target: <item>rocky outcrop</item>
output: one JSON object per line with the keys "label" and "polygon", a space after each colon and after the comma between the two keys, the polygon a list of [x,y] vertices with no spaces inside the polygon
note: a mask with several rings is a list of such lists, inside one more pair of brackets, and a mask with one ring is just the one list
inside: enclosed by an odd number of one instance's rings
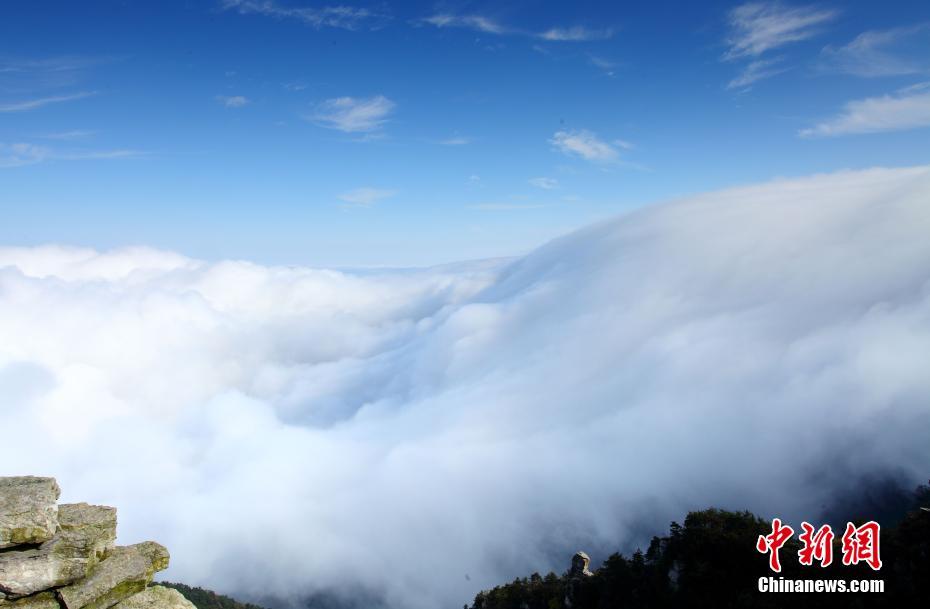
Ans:
{"label": "rocky outcrop", "polygon": [[169,551],[153,541],[124,547],[116,546],[116,508],[83,503],[56,505],[61,490],[53,478],[17,477],[0,479],[0,609],[176,609],[195,609],[193,605],[177,592],[160,587],[149,587],[155,573],[168,567]]}
{"label": "rocky outcrop", "polygon": [[590,558],[584,551],[579,551],[573,556],[569,573],[569,578],[583,578],[593,576],[593,572],[589,571]]}
{"label": "rocky outcrop", "polygon": [[0,591],[10,597],[19,597],[68,584],[87,576],[89,571],[113,548],[116,536],[116,512],[114,508],[84,504],[59,505],[58,512],[58,530],[54,537],[42,544],[38,548],[0,553]]}
{"label": "rocky outcrop", "polygon": [[53,592],[44,592],[35,595],[11,601],[0,599],[0,606],[4,609],[61,609],[56,596]]}
{"label": "rocky outcrop", "polygon": [[565,595],[563,599],[563,605],[569,609],[575,604],[579,590],[583,588],[587,579],[593,577],[594,573],[589,570],[590,558],[584,551],[577,551],[572,558],[570,569],[567,573],[567,580],[565,588]]}
{"label": "rocky outcrop", "polygon": [[130,597],[116,605],[113,609],[189,609],[191,605],[189,601],[178,591],[161,586],[151,586],[143,591]]}
{"label": "rocky outcrop", "polygon": [[143,591],[152,580],[155,572],[163,570],[168,567],[169,557],[167,550],[162,546],[153,542],[146,542],[137,545],[115,548],[88,577],[59,591],[59,597],[67,609],[106,609],[136,593]]}
{"label": "rocky outcrop", "polygon": [[47,541],[55,535],[58,525],[58,513],[56,503],[61,491],[53,478],[28,477],[18,477],[0,478],[0,549],[25,544],[35,544]]}

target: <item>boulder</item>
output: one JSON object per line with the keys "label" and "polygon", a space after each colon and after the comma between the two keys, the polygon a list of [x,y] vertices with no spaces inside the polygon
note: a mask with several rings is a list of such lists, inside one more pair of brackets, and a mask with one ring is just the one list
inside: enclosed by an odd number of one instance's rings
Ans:
{"label": "boulder", "polygon": [[26,476],[27,477],[0,477],[0,549],[26,544],[38,544],[51,539],[56,533],[58,526],[57,500],[60,494],[60,489],[54,478]]}
{"label": "boulder", "polygon": [[117,605],[122,609],[197,609],[177,591],[159,586],[148,588],[156,572],[168,568],[169,552],[157,543],[149,542],[123,547],[115,547],[117,519],[116,508],[79,503],[55,506],[61,491],[53,478],[18,477],[0,479],[0,609],[109,609]]}
{"label": "boulder", "polygon": [[19,551],[8,551],[0,553],[0,592],[11,598],[27,596],[43,590],[66,585],[86,576],[114,545],[116,534],[116,508],[81,503],[61,505],[58,512],[59,531],[57,535],[37,548]]}
{"label": "boulder", "polygon": [[590,558],[584,551],[579,551],[573,556],[569,573],[569,578],[583,578],[593,576],[593,573],[589,570]]}
{"label": "boulder", "polygon": [[60,542],[50,542],[58,553],[87,559],[89,568],[102,560],[105,554],[115,546],[117,521],[117,511],[114,507],[90,505],[85,503],[59,505]]}
{"label": "boulder", "polygon": [[114,609],[196,609],[196,607],[178,591],[161,586],[152,586],[134,595],[127,598],[114,606]]}
{"label": "boulder", "polygon": [[11,601],[0,599],[0,609],[60,609],[59,604],[53,592],[43,592],[38,594]]}
{"label": "boulder", "polygon": [[135,545],[115,548],[96,567],[86,578],[59,590],[58,593],[64,609],[107,609],[129,597],[143,591],[152,580],[154,573],[166,569],[169,562],[169,552],[162,546],[154,542],[146,542]]}

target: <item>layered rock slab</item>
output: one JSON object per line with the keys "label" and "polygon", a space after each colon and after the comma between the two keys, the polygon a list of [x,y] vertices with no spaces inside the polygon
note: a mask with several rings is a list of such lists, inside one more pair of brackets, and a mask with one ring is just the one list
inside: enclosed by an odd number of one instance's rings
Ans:
{"label": "layered rock slab", "polygon": [[61,609],[54,592],[42,592],[13,601],[0,599],[0,609]]}
{"label": "layered rock slab", "polygon": [[18,477],[0,479],[0,609],[110,609],[118,604],[121,609],[197,609],[177,591],[158,586],[147,588],[156,572],[167,568],[170,556],[163,546],[152,541],[125,547],[115,547],[117,521],[115,508],[80,503],[55,506],[61,491],[53,478]]}
{"label": "layered rock slab", "polygon": [[0,592],[9,598],[23,597],[44,590],[69,584],[86,576],[114,545],[116,534],[116,508],[81,503],[60,505],[57,516],[59,531],[53,538],[34,549],[0,552]]}
{"label": "layered rock slab", "polygon": [[129,546],[114,548],[96,567],[86,578],[57,591],[59,598],[66,609],[106,609],[144,590],[151,581],[155,573],[167,568],[169,561],[169,554],[166,548],[154,542],[146,542]]}
{"label": "layered rock slab", "polygon": [[15,600],[8,600],[0,599],[0,609],[61,609],[54,592],[43,592],[38,594]]}
{"label": "layered rock slab", "polygon": [[143,591],[131,596],[114,606],[114,609],[196,609],[196,607],[178,591],[161,586],[152,586]]}
{"label": "layered rock slab", "polygon": [[57,500],[60,495],[60,489],[54,478],[26,476],[22,477],[0,477],[0,549],[23,544],[38,544],[52,539],[58,529],[58,517]]}

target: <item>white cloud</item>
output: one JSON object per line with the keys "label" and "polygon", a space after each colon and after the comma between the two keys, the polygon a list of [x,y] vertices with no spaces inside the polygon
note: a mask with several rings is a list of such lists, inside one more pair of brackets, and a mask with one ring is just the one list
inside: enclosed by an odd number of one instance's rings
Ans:
{"label": "white cloud", "polygon": [[71,130],[60,132],[48,133],[41,136],[43,139],[62,140],[67,140],[82,139],[90,137],[96,134],[96,132],[91,130]]}
{"label": "white cloud", "polygon": [[589,55],[589,60],[591,64],[605,72],[609,76],[614,76],[614,70],[617,64],[604,58],[593,55]]}
{"label": "white cloud", "polygon": [[880,77],[905,75],[930,72],[930,24],[923,24],[886,30],[865,31],[845,46],[836,47],[829,45],[822,50],[821,56],[823,69],[837,71],[863,77]]}
{"label": "white cloud", "polygon": [[144,151],[127,149],[95,150],[80,149],[76,150],[58,150],[43,146],[23,142],[7,144],[0,142],[0,168],[11,168],[36,164],[48,161],[72,161],[117,159],[144,156],[148,154]]}
{"label": "white cloud", "polygon": [[[549,142],[563,153],[572,156],[577,156],[589,161],[598,162],[611,162],[619,159],[618,150],[611,144],[600,140],[594,133],[587,130],[562,130],[555,133]],[[616,144],[625,147],[631,147],[629,143],[618,140]]]}
{"label": "white cloud", "polygon": [[537,209],[545,207],[544,205],[540,204],[499,203],[482,203],[467,206],[467,209],[483,211],[519,211]]}
{"label": "white cloud", "polygon": [[0,113],[9,113],[29,111],[43,107],[48,105],[77,100],[96,95],[96,92],[91,91],[57,96],[51,96],[4,104],[0,104]]}
{"label": "white cloud", "polygon": [[558,188],[558,180],[548,177],[537,177],[529,180],[528,182],[532,185],[539,188],[546,190],[552,190]]}
{"label": "white cloud", "polygon": [[501,34],[508,32],[508,30],[490,18],[478,15],[458,15],[446,13],[439,13],[423,19],[422,22],[441,28],[451,27],[471,29],[486,33]]}
{"label": "white cloud", "polygon": [[730,46],[725,55],[724,59],[734,59],[746,56],[758,56],[768,51],[796,42],[811,38],[819,33],[821,27],[839,14],[835,10],[819,9],[812,6],[790,7],[777,2],[751,2],[736,7],[729,12],[728,19],[731,30],[729,41]]}
{"label": "white cloud", "polygon": [[409,271],[352,273],[225,261],[210,263],[143,248],[108,252],[58,247],[0,249],[0,429],[20,431],[4,435],[0,474],[45,474],[59,477],[66,501],[84,500],[120,506],[120,544],[155,538],[170,547],[173,565],[164,577],[240,595],[278,594],[292,601],[319,590],[366,590],[401,609],[462,606],[480,589],[535,571],[564,570],[571,554],[582,546],[598,561],[610,550],[633,547],[698,505],[750,510],[791,520],[816,517],[839,486],[856,485],[862,476],[892,471],[914,483],[926,480],[930,343],[930,214],[930,168],[835,173],[727,190],[639,210],[565,236],[518,260]]}
{"label": "white cloud", "polygon": [[782,58],[778,57],[770,59],[761,59],[752,61],[744,67],[743,71],[735,78],[728,83],[727,89],[745,89],[751,87],[752,84],[769,77],[785,72],[788,68],[781,65]]}
{"label": "white cloud", "polygon": [[[507,27],[490,17],[474,14],[438,13],[419,20],[413,23],[432,25],[439,28],[462,28],[490,34],[526,36],[554,42],[563,41],[570,41],[575,42],[608,39],[614,34],[610,28],[597,30],[581,26],[563,27],[554,27],[541,32],[530,31]],[[545,52],[542,48],[537,48],[540,52]]]}
{"label": "white cloud", "polygon": [[451,146],[459,146],[466,145],[471,143],[471,138],[460,136],[455,136],[445,139],[440,142],[442,145]]}
{"label": "white cloud", "polygon": [[801,130],[798,134],[804,137],[832,136],[905,130],[930,126],[930,82],[901,90],[894,94],[849,101],[840,114],[811,128]]}
{"label": "white cloud", "polygon": [[316,112],[310,119],[322,126],[347,132],[369,132],[379,129],[388,119],[395,107],[394,102],[382,95],[369,98],[342,97],[326,100],[317,107]]}
{"label": "white cloud", "polygon": [[24,166],[43,162],[50,157],[51,152],[48,148],[27,143],[16,143],[8,144],[0,143],[0,168],[8,168]]}
{"label": "white cloud", "polygon": [[216,100],[228,108],[241,108],[251,103],[249,99],[240,95],[232,96],[216,95]]}
{"label": "white cloud", "polygon": [[612,143],[616,146],[621,148],[625,150],[633,150],[636,146],[631,142],[620,139],[615,139]]}
{"label": "white cloud", "polygon": [[380,200],[394,196],[397,191],[367,187],[355,189],[342,194],[339,197],[343,202],[359,206],[369,206]]}
{"label": "white cloud", "polygon": [[356,30],[365,25],[372,29],[378,28],[388,19],[387,15],[366,9],[342,5],[317,7],[289,7],[283,6],[272,0],[221,0],[221,7],[225,10],[234,10],[242,14],[259,14],[272,17],[296,19],[315,28],[330,27],[351,30]]}
{"label": "white cloud", "polygon": [[113,58],[80,56],[60,56],[40,59],[6,58],[0,59],[0,74],[58,73],[75,72],[91,67],[97,64],[113,60]]}
{"label": "white cloud", "polygon": [[580,41],[603,40],[611,37],[613,33],[611,29],[598,30],[594,30],[580,26],[574,26],[566,28],[552,28],[539,34],[539,38],[550,41]]}
{"label": "white cloud", "polygon": [[109,150],[83,150],[56,152],[51,158],[58,160],[94,160],[123,159],[140,157],[151,155],[148,151],[132,149],[111,149]]}

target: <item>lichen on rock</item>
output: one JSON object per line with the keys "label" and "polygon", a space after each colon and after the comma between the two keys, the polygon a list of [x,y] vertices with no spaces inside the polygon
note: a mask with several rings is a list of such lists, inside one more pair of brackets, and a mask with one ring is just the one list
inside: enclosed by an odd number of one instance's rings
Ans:
{"label": "lichen on rock", "polygon": [[60,609],[60,606],[54,593],[48,591],[14,600],[8,600],[0,599],[0,609]]}
{"label": "lichen on rock", "polygon": [[145,542],[136,545],[114,548],[104,560],[100,562],[88,577],[58,591],[59,598],[67,609],[107,609],[122,600],[145,589],[152,580],[155,573],[168,567],[169,557],[167,549],[154,542]]}
{"label": "lichen on rock", "polygon": [[83,504],[60,505],[58,512],[58,532],[54,537],[37,548],[18,551],[6,551],[0,555],[0,588],[6,596],[15,598],[29,595],[39,591],[62,586],[83,578],[114,544],[116,535],[116,508]]}
{"label": "lichen on rock", "polygon": [[168,567],[169,554],[166,548],[152,541],[123,547],[115,547],[117,521],[115,508],[84,503],[56,505],[60,490],[54,478],[20,477],[0,478],[0,609],[108,609],[117,605],[122,609],[196,609],[193,605],[174,590],[149,586],[155,573]]}
{"label": "lichen on rock", "polygon": [[178,591],[161,586],[151,586],[143,591],[131,596],[114,606],[114,609],[195,609],[197,608]]}
{"label": "lichen on rock", "polygon": [[0,549],[23,544],[35,544],[45,542],[54,536],[58,527],[58,512],[56,503],[61,492],[54,478],[25,476],[0,478]]}

